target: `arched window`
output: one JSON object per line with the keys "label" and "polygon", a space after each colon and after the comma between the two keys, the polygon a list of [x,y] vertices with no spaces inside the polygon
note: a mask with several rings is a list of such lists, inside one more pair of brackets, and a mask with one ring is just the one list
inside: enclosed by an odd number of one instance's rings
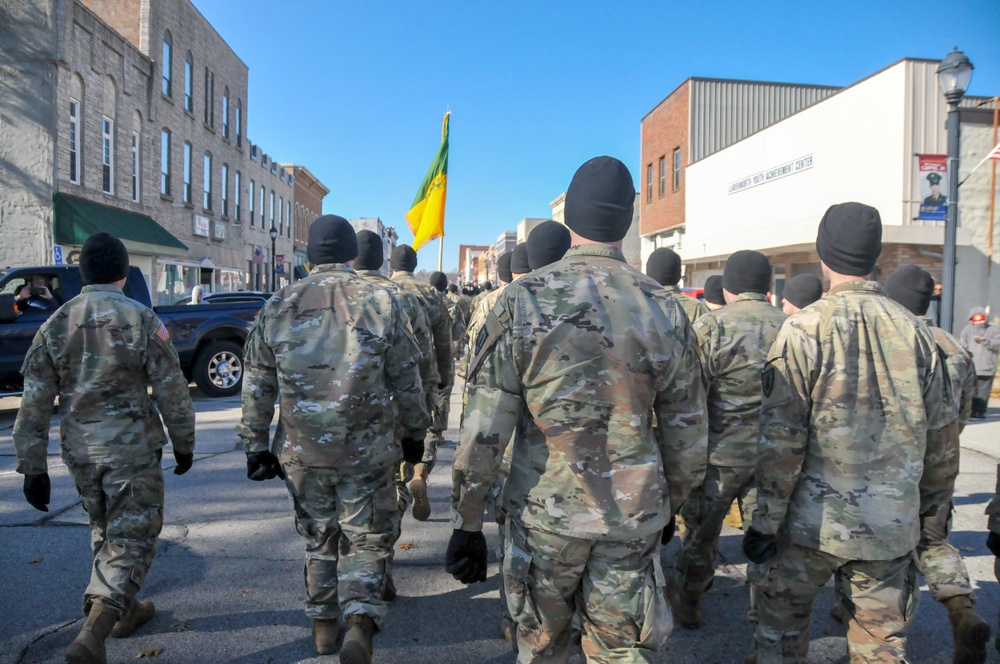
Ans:
{"label": "arched window", "polygon": [[210,119],[210,113],[209,109],[210,99],[210,92],[209,88],[210,82],[209,71],[208,67],[205,67],[204,74],[204,123],[208,126]]}
{"label": "arched window", "polygon": [[132,200],[139,203],[141,199],[141,136],[142,118],[140,113],[137,110],[134,115],[133,124],[133,129],[131,139],[131,177],[130,181],[131,185]]}
{"label": "arched window", "polygon": [[184,76],[185,74],[184,89],[184,108],[186,111],[193,112],[193,58],[191,51],[187,51],[185,59]]}
{"label": "arched window", "polygon": [[163,128],[161,134],[161,195],[170,196],[170,151],[171,133],[168,129]]}
{"label": "arched window", "polygon": [[84,83],[82,78],[78,73],[74,73],[72,80],[72,89],[69,104],[69,134],[68,138],[69,156],[69,180],[76,184],[80,184],[82,179],[82,152],[83,138],[82,134],[83,120],[83,109],[82,102],[84,98]]}
{"label": "arched window", "polygon": [[238,99],[236,107],[235,123],[236,143],[236,147],[240,148],[242,144],[242,103]]}
{"label": "arched window", "polygon": [[101,124],[102,168],[102,192],[109,194],[115,194],[116,190],[115,184],[116,180],[116,151],[115,128],[117,97],[117,89],[113,78],[109,76],[104,79],[104,92],[103,96],[104,112]]}
{"label": "arched window", "polygon": [[222,100],[222,132],[223,138],[229,139],[229,91],[227,86],[224,90]]}
{"label": "arched window", "polygon": [[172,78],[172,38],[171,34],[168,30],[164,32],[162,54],[162,95],[171,96],[172,92],[171,80]]}

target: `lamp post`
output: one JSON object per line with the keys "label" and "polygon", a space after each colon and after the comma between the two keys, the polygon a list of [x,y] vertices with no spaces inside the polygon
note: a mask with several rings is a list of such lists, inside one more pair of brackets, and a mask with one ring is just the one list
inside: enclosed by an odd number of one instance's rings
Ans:
{"label": "lamp post", "polygon": [[944,245],[940,326],[948,332],[953,331],[957,227],[958,219],[958,177],[960,130],[960,121],[958,107],[970,80],[974,68],[970,60],[955,47],[940,64],[937,71],[939,85],[949,105],[949,111],[947,120],[948,142],[948,161],[949,191]]}
{"label": "lamp post", "polygon": [[276,239],[279,233],[272,223],[269,233],[271,240],[271,288],[272,292],[276,291],[276,258],[275,254],[276,250]]}

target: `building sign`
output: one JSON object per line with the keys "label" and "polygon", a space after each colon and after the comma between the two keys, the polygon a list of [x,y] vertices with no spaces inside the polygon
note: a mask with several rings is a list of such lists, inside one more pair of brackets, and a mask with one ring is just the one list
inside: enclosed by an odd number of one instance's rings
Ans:
{"label": "building sign", "polygon": [[64,264],[63,251],[63,247],[60,245],[54,245],[53,249],[54,251],[54,264],[59,265]]}
{"label": "building sign", "polygon": [[226,235],[226,230],[225,223],[221,221],[215,220],[212,227],[213,229],[212,235],[213,239],[220,240],[224,240]]}
{"label": "building sign", "polygon": [[948,155],[922,154],[918,156],[919,164],[920,186],[920,197],[921,203],[917,219],[946,221],[947,213],[947,196],[941,191],[948,191]]}
{"label": "building sign", "polygon": [[209,237],[210,221],[208,218],[201,215],[194,215],[193,220],[193,234],[197,236]]}
{"label": "building sign", "polygon": [[813,166],[813,154],[805,156],[759,172],[730,183],[728,187],[728,194],[732,194],[741,192],[756,186],[764,184],[809,169]]}
{"label": "building sign", "polygon": [[275,274],[285,274],[285,263],[283,254],[275,254]]}

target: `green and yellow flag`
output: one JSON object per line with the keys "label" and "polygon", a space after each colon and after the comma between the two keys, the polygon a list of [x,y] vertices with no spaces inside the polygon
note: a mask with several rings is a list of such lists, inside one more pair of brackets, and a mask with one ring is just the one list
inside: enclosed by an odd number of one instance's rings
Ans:
{"label": "green and yellow flag", "polygon": [[442,142],[432,163],[420,187],[410,210],[405,215],[409,226],[414,235],[413,249],[418,251],[422,244],[444,236],[444,222],[447,186],[449,139],[449,123],[450,111],[444,117],[442,128]]}

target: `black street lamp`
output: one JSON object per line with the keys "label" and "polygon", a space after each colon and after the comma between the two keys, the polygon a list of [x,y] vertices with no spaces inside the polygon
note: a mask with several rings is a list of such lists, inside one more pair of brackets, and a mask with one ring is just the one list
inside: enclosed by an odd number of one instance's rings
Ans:
{"label": "black street lamp", "polygon": [[269,235],[271,239],[272,248],[271,255],[271,288],[272,292],[276,291],[276,258],[275,254],[276,250],[276,240],[278,233],[272,222],[272,225],[269,231]]}
{"label": "black street lamp", "polygon": [[948,332],[953,332],[956,253],[958,213],[958,193],[959,187],[958,172],[959,162],[960,120],[958,107],[970,80],[974,67],[970,60],[955,47],[940,64],[937,71],[939,85],[949,105],[949,111],[947,120],[948,142],[948,161],[949,189],[943,258],[942,284],[940,326]]}

